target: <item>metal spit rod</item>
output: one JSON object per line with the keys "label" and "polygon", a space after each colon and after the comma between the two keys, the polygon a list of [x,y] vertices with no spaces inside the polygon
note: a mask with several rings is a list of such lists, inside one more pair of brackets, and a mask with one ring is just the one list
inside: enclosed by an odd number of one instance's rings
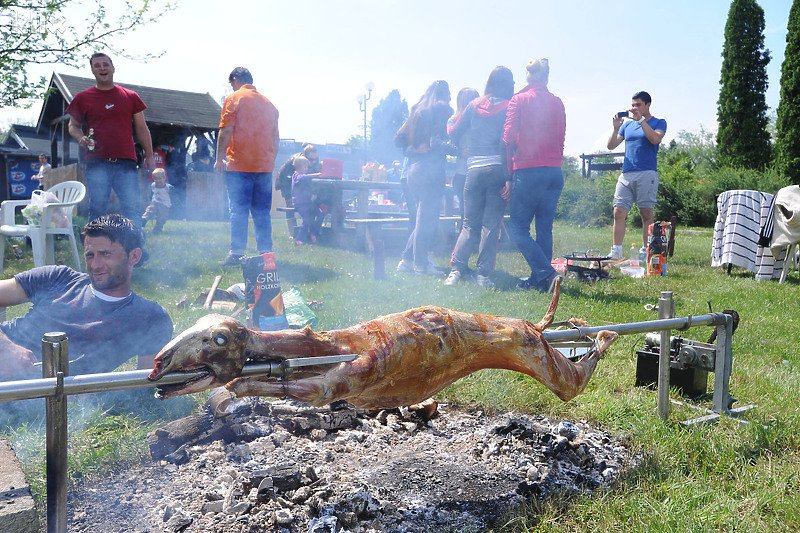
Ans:
{"label": "metal spit rod", "polygon": [[[70,395],[149,387],[182,383],[206,375],[203,371],[167,374],[156,382],[148,381],[147,376],[152,372],[149,370],[128,371],[70,376],[63,377],[63,389],[65,394]],[[0,382],[0,401],[9,401],[55,396],[57,385],[57,378],[44,378],[25,380]],[[242,376],[252,376],[274,374],[280,364],[272,362],[260,364],[251,364],[245,365],[242,371]]]}
{"label": "metal spit rod", "polygon": [[689,327],[725,324],[727,315],[720,313],[711,313],[703,315],[669,318],[647,321],[586,327],[577,327],[560,330],[547,330],[543,332],[543,337],[550,343],[569,340],[575,340],[590,336],[605,330],[613,331],[622,335],[660,331],[668,331],[674,329],[681,329]]}

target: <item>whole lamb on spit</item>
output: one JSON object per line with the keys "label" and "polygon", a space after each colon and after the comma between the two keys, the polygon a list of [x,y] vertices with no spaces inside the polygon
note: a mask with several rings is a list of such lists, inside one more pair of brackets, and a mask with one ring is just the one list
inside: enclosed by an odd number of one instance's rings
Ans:
{"label": "whole lamb on spit", "polygon": [[[342,399],[361,409],[384,409],[420,403],[459,379],[479,370],[491,368],[512,370],[532,376],[564,401],[568,401],[584,390],[599,360],[618,335],[606,330],[597,334],[594,348],[578,362],[572,362],[544,340],[541,332],[553,322],[561,287],[557,284],[548,311],[538,324],[519,319],[467,313],[435,306],[424,306],[366,321],[344,329],[316,332],[309,328],[268,332],[252,330],[229,316],[207,315],[167,344],[155,357],[154,368],[148,379],[155,381],[167,373],[203,371],[208,373],[189,382],[157,387],[157,396],[164,398],[196,392],[223,385],[238,396],[267,396],[291,398],[319,407]],[[245,363],[279,361],[292,358],[328,356],[337,354],[357,354],[354,360],[332,366],[312,366],[286,380],[260,377],[240,377]]]}

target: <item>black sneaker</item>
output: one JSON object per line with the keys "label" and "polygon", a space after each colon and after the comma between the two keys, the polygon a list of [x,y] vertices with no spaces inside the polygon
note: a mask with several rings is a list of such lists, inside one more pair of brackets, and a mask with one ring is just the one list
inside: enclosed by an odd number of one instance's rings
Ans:
{"label": "black sneaker", "polygon": [[537,288],[535,281],[530,277],[526,278],[521,278],[519,282],[517,283],[516,288],[518,290],[525,290],[525,291]]}
{"label": "black sneaker", "polygon": [[220,266],[241,266],[241,260],[243,256],[239,254],[228,253],[225,259],[220,262]]}

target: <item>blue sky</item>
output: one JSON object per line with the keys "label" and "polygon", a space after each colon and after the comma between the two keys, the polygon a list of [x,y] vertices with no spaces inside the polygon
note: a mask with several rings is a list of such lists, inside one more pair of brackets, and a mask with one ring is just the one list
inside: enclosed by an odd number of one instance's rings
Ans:
{"label": "blue sky", "polygon": [[[144,63],[118,57],[116,81],[211,93],[217,99],[227,92],[227,74],[237,64],[251,68],[257,88],[271,98],[281,112],[281,136],[316,142],[341,142],[360,131],[361,117],[356,99],[370,80],[376,85],[369,107],[396,87],[411,105],[434,79],[447,79],[454,94],[464,85],[482,89],[490,69],[504,64],[513,70],[518,89],[524,85],[524,65],[530,57],[549,57],[551,68],[550,89],[564,100],[567,112],[566,153],[575,155],[603,147],[610,130],[610,114],[628,107],[631,93],[647,89],[653,96],[652,113],[669,121],[668,139],[681,130],[716,129],[716,101],[718,96],[723,34],[729,2],[720,0],[654,2],[604,1],[527,1],[487,2],[411,0],[257,1],[182,0],[174,11],[164,14],[158,23],[129,36],[122,42],[130,51],[164,50],[164,56]],[[766,16],[766,44],[773,58],[768,68],[770,84],[766,101],[772,109],[778,107],[780,70],[784,49],[790,0],[761,0]],[[88,68],[76,70],[50,66],[33,72],[47,75],[52,69],[90,77]],[[24,119],[35,112],[5,109],[3,118]]]}

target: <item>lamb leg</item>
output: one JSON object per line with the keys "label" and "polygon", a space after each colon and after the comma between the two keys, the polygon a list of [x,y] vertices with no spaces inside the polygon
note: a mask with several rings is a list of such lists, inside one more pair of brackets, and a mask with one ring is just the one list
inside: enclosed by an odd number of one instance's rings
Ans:
{"label": "lamb leg", "polygon": [[330,372],[320,376],[316,376],[290,381],[262,381],[257,378],[238,378],[228,383],[225,387],[238,397],[247,396],[264,396],[294,399],[314,406],[321,407],[340,398],[334,391],[341,390],[341,386],[347,386],[344,380],[331,384]]}

